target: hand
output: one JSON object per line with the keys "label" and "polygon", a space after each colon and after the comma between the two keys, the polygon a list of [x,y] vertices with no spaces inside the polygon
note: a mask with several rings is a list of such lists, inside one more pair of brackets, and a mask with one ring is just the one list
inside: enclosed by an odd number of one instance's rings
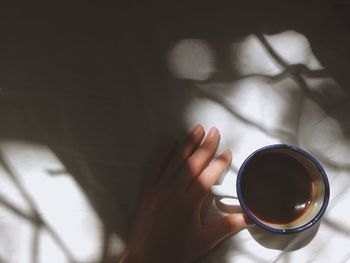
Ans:
{"label": "hand", "polygon": [[226,171],[231,162],[231,150],[224,151],[217,159],[213,160],[218,146],[220,137],[218,129],[212,128],[202,144],[206,132],[201,125],[197,125],[192,130],[181,147],[176,152],[155,184],[147,189],[132,225],[122,262],[126,263],[141,262],[190,262],[212,249],[224,239],[246,227],[249,223],[245,215],[241,213],[231,214],[205,226],[202,222],[201,211],[204,199],[209,195],[211,186],[216,182],[220,175]]}

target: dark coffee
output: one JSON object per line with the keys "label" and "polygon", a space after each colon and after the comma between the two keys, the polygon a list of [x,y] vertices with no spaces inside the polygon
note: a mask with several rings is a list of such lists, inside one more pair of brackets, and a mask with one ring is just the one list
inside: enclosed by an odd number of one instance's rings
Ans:
{"label": "dark coffee", "polygon": [[258,218],[268,223],[281,224],[288,224],[301,216],[309,205],[312,194],[312,179],[303,165],[298,161],[292,157],[286,154],[275,152],[268,152],[259,154],[252,159],[245,168],[244,174],[241,179],[241,187],[243,198],[251,212]]}

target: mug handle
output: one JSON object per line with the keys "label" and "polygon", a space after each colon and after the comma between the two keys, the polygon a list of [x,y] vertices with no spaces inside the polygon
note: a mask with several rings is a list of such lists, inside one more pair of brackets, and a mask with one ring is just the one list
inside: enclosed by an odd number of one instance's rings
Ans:
{"label": "mug handle", "polygon": [[232,193],[227,192],[223,190],[223,186],[221,185],[213,185],[211,188],[211,192],[215,197],[220,198],[227,198],[238,199],[237,195]]}

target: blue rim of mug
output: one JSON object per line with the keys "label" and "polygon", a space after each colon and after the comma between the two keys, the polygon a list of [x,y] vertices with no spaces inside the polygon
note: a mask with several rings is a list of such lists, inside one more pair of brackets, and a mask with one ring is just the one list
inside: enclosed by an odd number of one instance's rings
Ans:
{"label": "blue rim of mug", "polygon": [[[236,187],[238,199],[243,210],[247,215],[255,224],[264,229],[273,233],[280,234],[291,234],[301,232],[309,228],[318,222],[323,215],[328,205],[330,192],[328,179],[325,171],[319,161],[307,152],[299,147],[285,144],[273,144],[261,148],[255,151],[246,158],[239,170],[236,183]],[[271,150],[272,149],[286,149],[300,153],[313,163],[316,166],[322,177],[325,189],[323,201],[322,205],[319,212],[308,222],[300,226],[295,228],[281,229],[274,228],[267,225],[258,220],[254,214],[250,210],[244,200],[241,189],[241,178],[246,167],[250,160],[258,154]]]}

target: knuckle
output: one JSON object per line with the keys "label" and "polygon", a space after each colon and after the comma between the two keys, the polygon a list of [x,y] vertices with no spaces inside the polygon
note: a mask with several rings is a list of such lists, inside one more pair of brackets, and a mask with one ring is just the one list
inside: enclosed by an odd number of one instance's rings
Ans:
{"label": "knuckle", "polygon": [[211,141],[207,142],[206,142],[202,144],[200,150],[203,154],[208,155],[212,154],[213,150],[214,152],[216,148],[215,146],[217,146]]}
{"label": "knuckle", "polygon": [[209,138],[207,137],[201,146],[205,147],[212,148],[216,146],[218,142],[218,139],[216,138]]}
{"label": "knuckle", "polygon": [[194,174],[198,173],[199,169],[200,171],[202,167],[203,166],[202,161],[197,158],[193,156],[186,160],[185,167],[186,169],[189,173]]}

